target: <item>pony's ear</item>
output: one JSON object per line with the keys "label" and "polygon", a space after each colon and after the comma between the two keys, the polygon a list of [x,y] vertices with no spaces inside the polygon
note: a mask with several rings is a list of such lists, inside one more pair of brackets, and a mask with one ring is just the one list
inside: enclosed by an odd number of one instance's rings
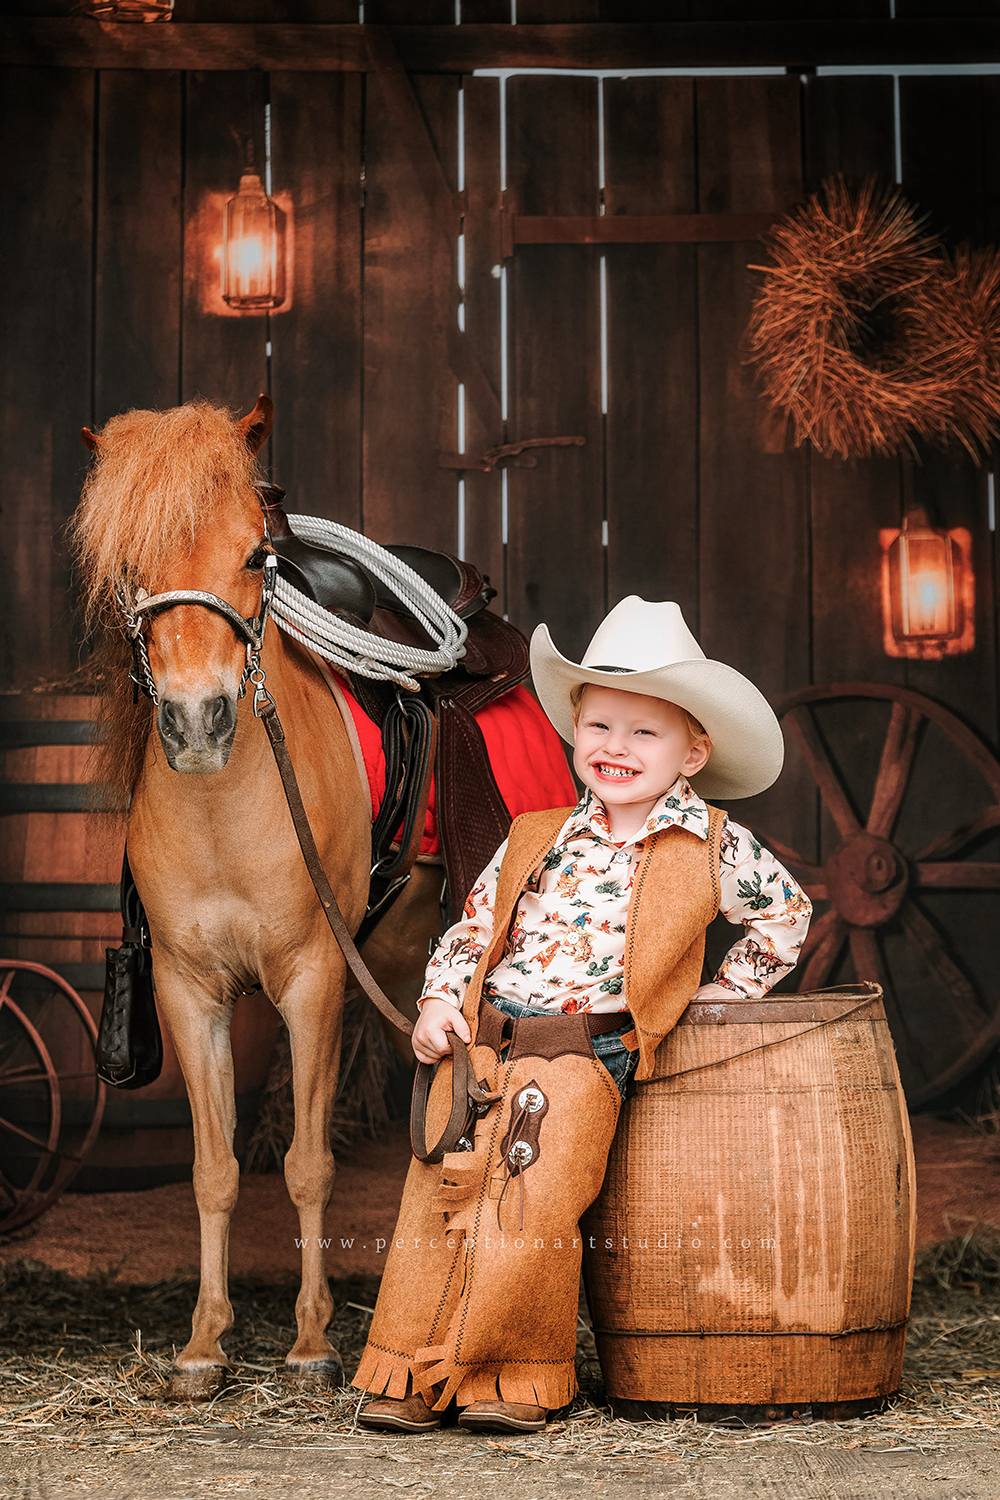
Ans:
{"label": "pony's ear", "polygon": [[273,418],[273,402],[268,395],[261,393],[258,397],[253,410],[238,420],[238,424],[251,451],[256,454],[269,436],[272,428]]}
{"label": "pony's ear", "polygon": [[96,434],[87,426],[81,427],[81,436],[84,443],[92,453],[97,453],[100,444],[100,441]]}

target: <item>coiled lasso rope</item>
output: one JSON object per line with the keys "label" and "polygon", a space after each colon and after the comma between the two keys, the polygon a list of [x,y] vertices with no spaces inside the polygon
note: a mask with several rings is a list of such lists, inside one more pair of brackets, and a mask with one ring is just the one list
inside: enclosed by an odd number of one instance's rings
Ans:
{"label": "coiled lasso rope", "polygon": [[415,571],[390,552],[362,534],[331,520],[289,513],[286,520],[295,536],[311,544],[358,561],[403,603],[438,645],[426,650],[397,643],[357,627],[318,604],[278,575],[271,611],[281,629],[332,664],[375,680],[389,680],[418,691],[415,673],[436,674],[451,670],[465,653],[467,625]]}

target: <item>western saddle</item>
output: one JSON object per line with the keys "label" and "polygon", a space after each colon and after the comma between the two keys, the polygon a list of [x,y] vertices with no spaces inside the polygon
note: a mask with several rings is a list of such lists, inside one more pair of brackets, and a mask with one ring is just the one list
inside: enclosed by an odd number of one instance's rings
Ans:
{"label": "western saddle", "polygon": [[[527,643],[522,633],[487,608],[497,591],[476,567],[448,553],[399,543],[386,549],[417,572],[467,624],[466,654],[453,670],[421,680],[419,694],[348,672],[351,690],[381,731],[386,761],[386,793],[372,830],[372,878],[368,909],[355,940],[360,943],[387,910],[406,881],[422,835],[431,771],[436,781],[436,806],[446,879],[443,915],[449,924],[458,918],[474,880],[509,831],[510,816],[496,782],[475,713],[527,678],[529,667]],[[426,649],[429,641],[423,626],[377,577],[353,559],[313,545],[292,534],[282,502],[286,491],[275,484],[259,485],[280,576],[329,611],[383,638]],[[393,836],[402,823],[398,849]]]}

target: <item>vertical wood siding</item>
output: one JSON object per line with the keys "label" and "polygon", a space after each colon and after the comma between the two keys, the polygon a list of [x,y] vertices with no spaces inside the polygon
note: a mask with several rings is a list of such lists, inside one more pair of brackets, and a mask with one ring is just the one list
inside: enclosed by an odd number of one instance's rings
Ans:
{"label": "vertical wood siding", "polygon": [[[454,211],[436,222],[376,76],[279,73],[257,83],[271,98],[273,191],[293,204],[294,269],[288,305],[268,318],[230,315],[216,296],[221,205],[238,184],[241,156],[230,126],[246,126],[252,79],[246,73],[181,74],[9,69],[0,107],[9,206],[3,235],[5,484],[2,497],[11,601],[0,620],[0,691],[16,691],[67,672],[80,656],[59,529],[75,504],[86,461],[78,427],[130,406],[164,406],[199,394],[246,411],[259,390],[271,389],[278,408],[270,459],[293,508],[336,518],[375,537],[462,550],[492,576],[501,608],[527,633],[545,618],[561,651],[578,655],[604,610],[627,593],[678,599],[706,649],[748,672],[772,699],[810,682],[857,678],[919,687],[997,741],[996,537],[987,528],[986,471],[958,455],[931,457],[911,472],[894,460],[841,463],[793,449],[757,395],[743,342],[760,244],[523,247],[502,267],[494,209],[573,214],[783,210],[831,171],[894,173],[893,83],[889,78],[631,77],[414,78],[413,88],[454,196]],[[978,592],[975,653],[942,663],[904,664],[882,655],[877,530],[895,524],[908,494],[973,532]],[[900,90],[904,187],[950,237],[1000,237],[999,168],[989,146],[1000,112],[1000,79],[904,78]],[[496,392],[506,370],[509,412],[464,400],[464,443],[470,456],[505,440],[582,434],[584,448],[543,449],[502,476],[441,465],[461,444],[459,377],[448,362],[449,332],[457,322]],[[828,851],[833,832],[793,751],[778,791],[739,810],[812,856]],[[724,15],[725,5],[536,4],[519,6],[520,21]],[[873,780],[872,725],[862,716],[829,732],[860,801]],[[956,822],[963,801],[942,749],[921,797],[940,797]],[[283,8],[297,18],[354,20],[355,6],[330,2]],[[505,20],[507,0],[466,0],[463,21]],[[412,3],[369,0],[367,21],[414,19]],[[251,0],[225,9],[228,19],[264,19],[274,7]],[[602,411],[601,260],[604,264],[607,411]],[[420,6],[423,21],[454,20],[452,0]],[[220,6],[189,2],[188,19],[220,18]],[[464,233],[464,288],[459,283],[459,235]]]}

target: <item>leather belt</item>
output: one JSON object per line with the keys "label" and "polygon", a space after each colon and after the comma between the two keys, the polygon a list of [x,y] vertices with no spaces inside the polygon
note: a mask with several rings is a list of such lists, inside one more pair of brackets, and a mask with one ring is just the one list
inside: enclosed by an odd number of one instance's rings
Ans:
{"label": "leather belt", "polygon": [[630,1013],[626,1010],[618,1012],[602,1013],[586,1013],[587,1028],[591,1035],[602,1035],[622,1028],[631,1021]]}
{"label": "leather belt", "polygon": [[[475,1079],[467,1047],[451,1032],[453,1073],[451,1112],[437,1144],[429,1147],[426,1138],[426,1111],[430,1088],[436,1065],[418,1064],[414,1079],[410,1118],[411,1150],[419,1161],[440,1163],[445,1153],[460,1149],[463,1138],[470,1143],[476,1117],[482,1114],[501,1097],[499,1093],[491,1092]],[[583,1013],[586,1026],[590,1036],[602,1035],[620,1029],[632,1020],[627,1010],[608,1013]],[[504,1020],[516,1020],[483,995],[479,1006],[488,1008]],[[552,1012],[552,1024],[570,1017],[560,1012]]]}
{"label": "leather belt", "polygon": [[[584,1012],[584,1019],[588,1033],[593,1036],[606,1034],[624,1027],[631,1022],[631,1016],[626,1008],[615,1012]],[[516,1016],[494,1004],[487,993],[481,996],[481,1004],[487,1004],[503,1019],[514,1020]],[[564,1015],[559,1011],[551,1011],[554,1019]]]}

